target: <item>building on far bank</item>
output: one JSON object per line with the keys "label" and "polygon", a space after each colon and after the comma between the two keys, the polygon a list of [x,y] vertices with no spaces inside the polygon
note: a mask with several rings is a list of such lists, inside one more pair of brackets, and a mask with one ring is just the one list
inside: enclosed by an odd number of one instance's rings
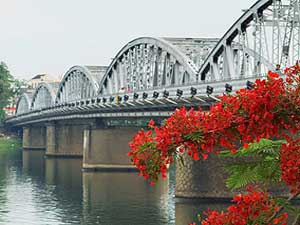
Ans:
{"label": "building on far bank", "polygon": [[39,74],[35,76],[27,82],[29,90],[30,89],[34,89],[41,83],[53,83],[61,81],[59,79],[54,77],[47,74]]}
{"label": "building on far bank", "polygon": [[[19,95],[21,95],[24,93],[25,93],[29,96],[33,95],[34,92],[38,85],[42,83],[59,83],[61,79],[57,78],[56,78],[47,74],[39,74],[27,81],[23,80],[22,79],[19,89]],[[15,98],[11,100],[10,104],[4,108],[6,116],[12,116],[15,114],[16,110],[17,98],[18,100],[19,96],[15,96]]]}

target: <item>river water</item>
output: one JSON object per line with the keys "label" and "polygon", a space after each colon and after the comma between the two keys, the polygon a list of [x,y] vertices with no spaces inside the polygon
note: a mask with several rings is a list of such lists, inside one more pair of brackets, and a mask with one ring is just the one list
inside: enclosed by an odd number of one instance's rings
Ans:
{"label": "river water", "polygon": [[45,158],[45,151],[24,151],[20,150],[12,152],[0,152],[0,224],[11,225],[32,225],[81,224],[122,225],[185,225],[196,220],[198,212],[208,208],[221,208],[225,206],[194,201],[184,201],[174,198],[174,168],[170,173],[168,178],[155,186],[151,186],[135,173],[113,173],[103,172],[87,173],[81,171],[82,159],[74,159]]}

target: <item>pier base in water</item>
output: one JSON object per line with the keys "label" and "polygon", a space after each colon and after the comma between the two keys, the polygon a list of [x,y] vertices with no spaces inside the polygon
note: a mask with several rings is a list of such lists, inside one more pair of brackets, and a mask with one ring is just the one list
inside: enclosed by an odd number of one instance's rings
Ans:
{"label": "pier base in water", "polygon": [[132,139],[134,135],[138,130],[138,128],[126,127],[116,128],[118,127],[113,127],[109,128],[86,129],[84,132],[84,138],[83,169],[87,171],[91,170],[93,171],[97,170],[104,171],[138,171],[131,163],[130,159],[127,155],[129,148],[128,144]]}

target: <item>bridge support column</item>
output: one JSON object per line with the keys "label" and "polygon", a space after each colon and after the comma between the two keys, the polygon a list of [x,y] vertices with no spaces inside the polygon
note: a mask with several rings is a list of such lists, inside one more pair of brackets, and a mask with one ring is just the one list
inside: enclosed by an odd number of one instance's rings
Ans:
{"label": "bridge support column", "polygon": [[30,144],[30,128],[28,127],[23,127],[23,132],[22,143],[22,147],[25,148],[29,148]]}
{"label": "bridge support column", "polygon": [[23,145],[22,143],[23,149],[32,149],[30,150],[39,149],[45,149],[46,145],[46,131],[45,127],[39,126],[31,126],[27,127],[23,127]]}
{"label": "bridge support column", "polygon": [[[225,165],[235,162],[242,163],[250,159],[242,158],[244,159],[228,158],[220,158],[211,154],[207,160],[195,161],[186,155],[184,155],[184,166],[178,161],[176,164],[175,193],[176,197],[190,198],[215,199],[219,200],[232,198],[236,194],[240,193],[241,190],[232,191],[226,187],[226,180],[229,174],[224,169]],[[290,194],[287,189],[284,185],[277,185],[269,189],[273,196],[282,197],[286,197]]]}
{"label": "bridge support column", "polygon": [[175,192],[175,197],[194,198],[212,198],[216,199],[229,198],[236,194],[227,188],[225,182],[228,175],[224,170],[224,166],[227,160],[228,159],[221,159],[211,155],[207,160],[195,161],[188,156],[184,155],[184,166],[178,161],[176,164]]}
{"label": "bridge support column", "polygon": [[129,150],[128,142],[132,140],[132,138],[138,129],[130,127],[123,127],[119,128],[115,128],[87,129],[84,132],[84,136],[83,169],[87,170],[122,171],[136,171],[136,169],[131,163],[127,153]]}
{"label": "bridge support column", "polygon": [[46,148],[46,155],[55,155],[56,151],[56,136],[55,127],[55,123],[49,123],[47,124],[46,125],[46,133],[47,137]]}
{"label": "bridge support column", "polygon": [[47,149],[46,156],[69,157],[82,157],[83,149],[83,132],[86,125],[77,123],[77,125],[75,121],[70,121],[66,123],[53,123],[47,125]]}

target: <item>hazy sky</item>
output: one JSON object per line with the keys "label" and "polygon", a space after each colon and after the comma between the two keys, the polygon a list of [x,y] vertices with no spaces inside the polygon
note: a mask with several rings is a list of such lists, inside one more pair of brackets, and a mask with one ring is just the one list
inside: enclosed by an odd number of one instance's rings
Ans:
{"label": "hazy sky", "polygon": [[56,76],[62,76],[72,65],[108,65],[117,52],[128,42],[137,37],[143,36],[166,37],[221,37],[235,20],[242,14],[241,10],[250,7],[257,0],[147,0],[26,0],[0,0],[0,61],[6,62],[12,74],[19,78],[29,78],[39,73],[46,73]]}

